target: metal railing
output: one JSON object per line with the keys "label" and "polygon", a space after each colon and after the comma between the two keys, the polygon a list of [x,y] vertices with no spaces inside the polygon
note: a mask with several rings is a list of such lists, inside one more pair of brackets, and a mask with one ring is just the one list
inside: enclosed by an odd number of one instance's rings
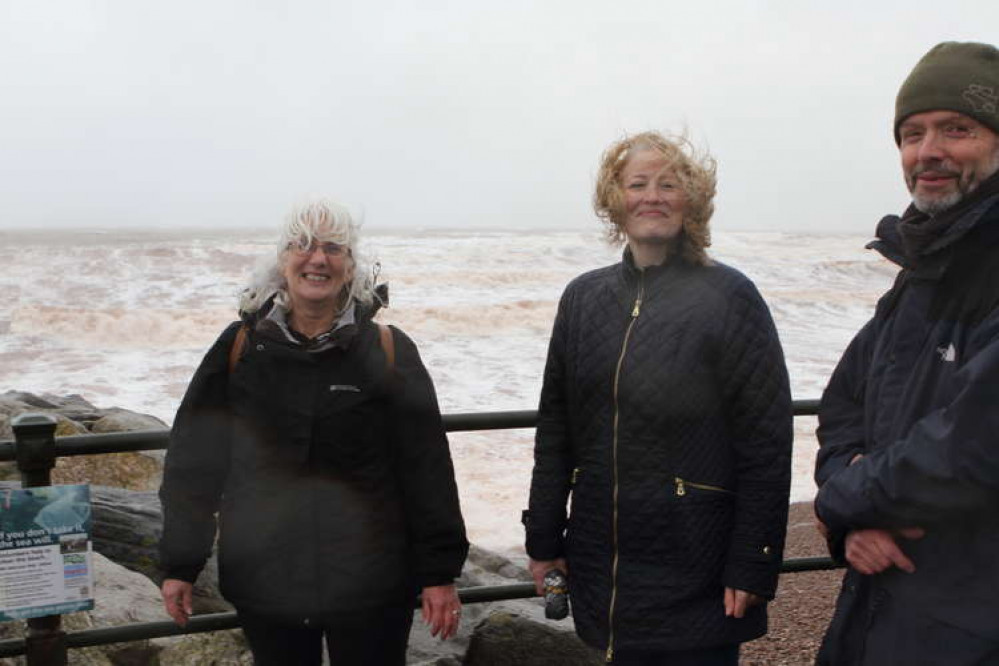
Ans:
{"label": "metal railing", "polygon": [[[50,485],[50,472],[58,457],[167,449],[169,429],[55,437],[56,420],[45,414],[24,414],[13,420],[14,441],[0,441],[0,461],[16,461],[23,487]],[[0,658],[26,655],[28,666],[65,666],[69,649],[238,628],[240,624],[235,612],[194,615],[183,628],[170,621],[140,623],[66,633],[61,630],[61,616],[55,615],[28,619],[26,638],[0,640]],[[537,426],[537,412],[533,410],[444,414],[444,425],[448,432],[533,428]],[[477,603],[536,597],[533,582],[507,585],[464,588],[458,591],[462,603]],[[784,573],[830,570],[840,566],[828,557],[785,559],[780,570]],[[816,415],[819,400],[799,400],[794,402],[794,416]]]}

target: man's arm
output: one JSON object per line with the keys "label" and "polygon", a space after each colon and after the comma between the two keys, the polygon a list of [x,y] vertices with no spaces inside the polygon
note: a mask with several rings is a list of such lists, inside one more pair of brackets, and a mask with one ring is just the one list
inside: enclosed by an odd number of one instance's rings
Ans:
{"label": "man's arm", "polygon": [[816,463],[815,480],[820,487],[831,477],[851,464],[865,451],[864,399],[866,384],[866,370],[870,366],[875,326],[875,320],[870,320],[858,333],[850,343],[840,360],[822,396],[818,417],[819,425],[816,432],[820,445]]}
{"label": "man's arm", "polygon": [[945,521],[995,501],[999,493],[999,448],[994,440],[999,428],[999,410],[995,409],[996,389],[999,384],[999,313],[995,313],[977,334],[991,341],[961,367],[951,380],[953,400],[917,421],[903,439],[887,447],[869,453],[852,465],[827,479],[820,489],[815,503],[818,516],[833,530],[848,530],[863,527],[897,529]]}

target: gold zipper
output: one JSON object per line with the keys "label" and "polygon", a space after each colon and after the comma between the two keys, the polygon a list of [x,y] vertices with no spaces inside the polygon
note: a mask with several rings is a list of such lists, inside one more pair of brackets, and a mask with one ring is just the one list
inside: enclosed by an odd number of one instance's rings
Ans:
{"label": "gold zipper", "polygon": [[577,467],[572,470],[570,482],[572,486],[576,485],[581,468]]}
{"label": "gold zipper", "polygon": [[639,287],[631,314],[631,320],[627,327],[618,361],[616,366],[613,387],[614,408],[612,449],[613,457],[613,529],[612,591],[608,615],[609,638],[605,659],[607,663],[613,663],[614,641],[614,614],[616,603],[617,586],[616,585],[619,555],[618,550],[618,468],[617,459],[619,418],[618,391],[621,371],[628,344],[633,327],[640,313],[644,288],[644,272],[640,272]]}
{"label": "gold zipper", "polygon": [[676,495],[681,497],[686,495],[686,488],[689,487],[704,490],[732,494],[732,491],[722,487],[713,485],[691,482],[679,477],[675,477],[674,479],[676,487]]}

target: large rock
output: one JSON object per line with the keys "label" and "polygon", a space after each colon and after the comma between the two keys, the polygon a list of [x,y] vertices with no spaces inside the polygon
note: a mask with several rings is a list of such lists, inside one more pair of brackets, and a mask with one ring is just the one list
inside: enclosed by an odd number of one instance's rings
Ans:
{"label": "large rock", "polygon": [[59,458],[51,474],[52,484],[82,484],[87,483],[139,490],[152,490],[158,488],[162,477],[162,463],[152,456],[139,452],[126,452],[113,454],[64,457]]}
{"label": "large rock", "polygon": [[[166,424],[156,417],[118,408],[102,409],[96,407],[78,395],[56,396],[49,394],[37,395],[16,391],[9,391],[0,395],[0,440],[13,438],[11,422],[17,415],[30,412],[48,414],[57,419],[56,437],[94,433],[104,433],[167,428]],[[90,483],[142,490],[151,490],[157,487],[161,479],[163,452],[133,452],[94,456],[76,456],[58,459],[52,474],[53,483],[60,484]],[[0,471],[0,478],[14,478],[18,474],[12,463],[7,463]]]}
{"label": "large rock", "polygon": [[[162,512],[158,496],[155,492],[141,492],[109,487],[93,486],[91,490],[92,506],[92,538],[94,549],[119,564],[144,575],[158,585],[162,582],[158,564],[158,547],[162,526]],[[212,556],[194,587],[193,604],[195,614],[231,611],[233,607],[223,599],[219,590],[216,558]]]}
{"label": "large rock", "polygon": [[[444,642],[432,637],[420,621],[418,612],[411,635],[407,658],[409,664],[448,664],[457,661],[461,662],[470,646],[475,628],[493,614],[516,616],[554,631],[573,632],[572,620],[557,621],[545,619],[543,603],[539,597],[532,598],[465,604],[462,610],[462,619],[456,636]],[[500,554],[472,545],[461,576],[457,582],[458,588],[507,585],[532,581],[532,577],[528,571]]]}
{"label": "large rock", "polygon": [[582,643],[576,636],[574,632],[554,629],[544,624],[505,612],[494,612],[476,626],[463,663],[468,666],[582,666],[604,664],[603,655]]}
{"label": "large rock", "polygon": [[118,408],[112,408],[104,411],[103,415],[90,424],[89,430],[96,434],[145,430],[166,429],[166,423],[156,417]]}
{"label": "large rock", "polygon": [[0,395],[0,439],[13,439],[13,433],[10,425],[13,418],[22,413],[44,413],[72,421],[79,426],[82,432],[88,432],[88,424],[100,419],[103,415],[102,411],[78,395],[56,396],[45,394],[41,396],[19,391],[8,391]]}

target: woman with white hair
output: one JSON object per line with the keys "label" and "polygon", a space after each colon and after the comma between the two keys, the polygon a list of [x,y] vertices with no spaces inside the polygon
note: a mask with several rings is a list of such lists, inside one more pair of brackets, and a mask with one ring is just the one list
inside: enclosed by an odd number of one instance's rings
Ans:
{"label": "woman with white hair", "polygon": [[321,199],[293,210],[287,219],[272,266],[258,274],[241,299],[241,321],[231,324],[208,352],[192,380],[174,422],[160,494],[165,516],[160,550],[166,612],[183,626],[192,611],[192,585],[210,554],[218,525],[220,584],[224,596],[234,605],[257,664],[321,664],[323,637],[333,664],[403,664],[417,593],[422,593],[422,616],[433,634],[446,638],[456,633],[461,608],[454,585],[468,550],[449,451],[432,383],[413,342],[401,331],[371,321],[382,300],[375,293],[370,273],[357,262],[357,229],[345,207]]}

